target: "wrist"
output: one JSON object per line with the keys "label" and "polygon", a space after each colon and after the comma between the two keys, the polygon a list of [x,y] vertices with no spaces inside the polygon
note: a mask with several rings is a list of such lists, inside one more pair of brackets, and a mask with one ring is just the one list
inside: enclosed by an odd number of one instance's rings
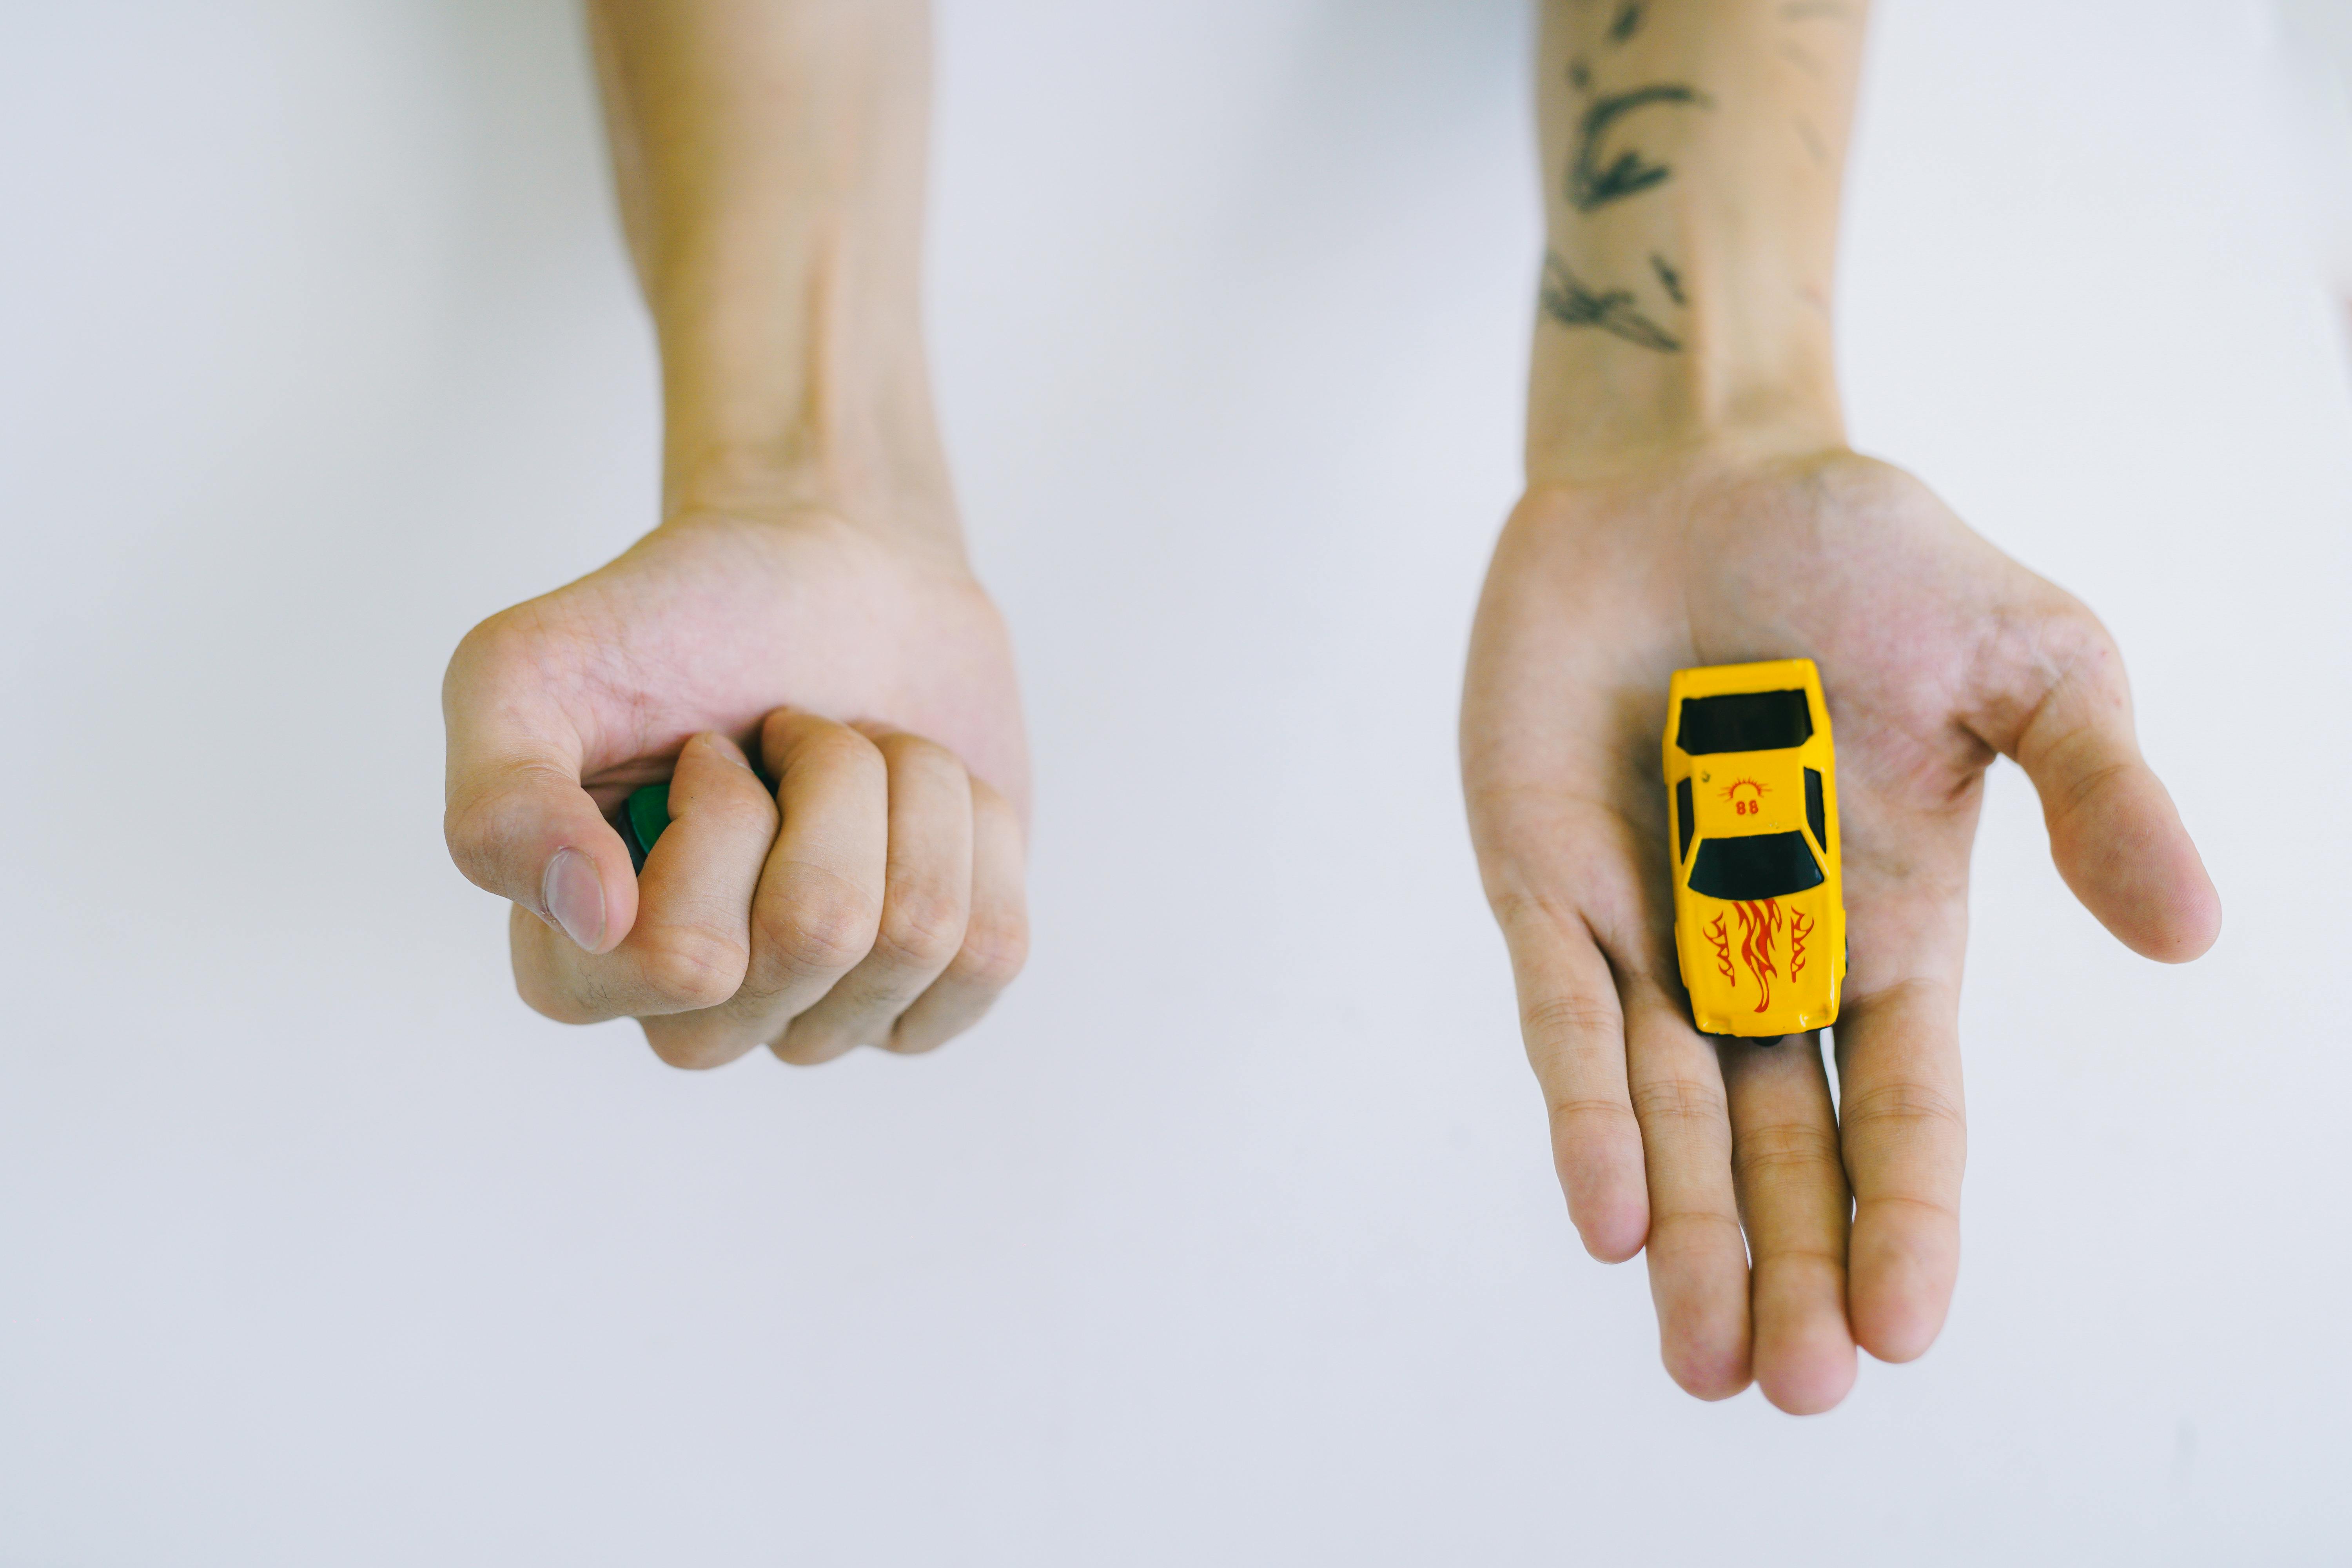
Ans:
{"label": "wrist", "polygon": [[625,227],[659,342],[665,427],[664,516],[707,510],[763,517],[823,510],[869,526],[954,537],[953,509],[930,401],[919,314],[923,168],[929,48],[924,0],[874,0],[856,5],[635,5],[602,0],[590,11]]}
{"label": "wrist", "polygon": [[1531,482],[1626,470],[1703,450],[1790,455],[1844,444],[1830,322],[1839,193],[1864,5],[1792,6],[1771,0],[1716,0],[1688,7],[1600,7],[1558,0],[1545,8],[1543,110],[1548,246],[1531,365],[1528,457]]}
{"label": "wrist", "polygon": [[1843,442],[1767,442],[1746,435],[1642,450],[1620,449],[1607,461],[1565,467],[1530,479],[1519,503],[1521,510],[1565,509],[1573,516],[1618,515],[1656,522],[1670,521],[1724,489],[1769,479],[1786,480],[1846,469],[1856,465],[1878,467]]}
{"label": "wrist", "polygon": [[[1665,246],[1645,246],[1639,257],[1622,258],[1572,250],[1558,241],[1548,250],[1531,364],[1526,457],[1529,483],[1576,482],[1712,453],[1765,458],[1843,447],[1845,436],[1827,302],[1822,285],[1773,265],[1777,252],[1719,257],[1692,236],[1671,247],[1683,262],[1670,270],[1658,263]],[[1613,280],[1639,274],[1657,291],[1673,290],[1675,309],[1646,316]]]}
{"label": "wrist", "polygon": [[647,286],[661,351],[665,427],[663,484],[665,515],[713,510],[757,516],[820,510],[857,524],[961,545],[952,495],[931,401],[911,247],[898,255],[859,235],[852,223],[817,220],[798,226],[794,236],[770,235],[731,247],[721,235],[696,253],[673,257]]}

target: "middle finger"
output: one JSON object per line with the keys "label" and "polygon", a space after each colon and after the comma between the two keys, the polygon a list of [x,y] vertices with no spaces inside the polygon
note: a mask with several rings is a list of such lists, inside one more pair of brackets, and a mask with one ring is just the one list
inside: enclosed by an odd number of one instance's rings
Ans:
{"label": "middle finger", "polygon": [[1654,983],[1636,976],[1624,993],[1629,1089],[1642,1132],[1649,1194],[1648,1264],[1664,1363],[1680,1387],[1702,1399],[1724,1399],[1746,1388],[1750,1377],[1748,1262],[1731,1174],[1731,1137],[1721,1070],[1714,1050],[1674,1001]]}
{"label": "middle finger", "polygon": [[1753,1363],[1757,1380],[1772,1404],[1795,1415],[1827,1411],[1843,1398],[1855,1377],[1855,1347],[1844,1313],[1849,1198],[1834,1113],[1816,1034],[1808,1033],[1766,1047],[1746,1039],[1727,1039],[1718,1046],[1729,1100],[1735,1178],[1752,1256]]}

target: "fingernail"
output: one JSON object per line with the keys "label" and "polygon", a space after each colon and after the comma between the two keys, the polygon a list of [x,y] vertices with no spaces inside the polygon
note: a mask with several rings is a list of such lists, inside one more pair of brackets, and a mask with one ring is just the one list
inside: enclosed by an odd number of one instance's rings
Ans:
{"label": "fingernail", "polygon": [[542,879],[541,897],[543,910],[583,951],[593,952],[600,942],[605,926],[604,900],[600,878],[593,861],[582,852],[567,847],[559,850],[549,861]]}
{"label": "fingernail", "polygon": [[731,738],[719,731],[705,732],[703,739],[709,747],[729,761],[748,770],[751,765],[747,755]]}

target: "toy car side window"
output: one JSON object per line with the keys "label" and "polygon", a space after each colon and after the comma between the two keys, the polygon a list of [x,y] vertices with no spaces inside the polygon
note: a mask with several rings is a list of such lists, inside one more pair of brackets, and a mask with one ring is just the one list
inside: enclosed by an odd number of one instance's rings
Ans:
{"label": "toy car side window", "polygon": [[1728,694],[1685,699],[1678,721],[1676,745],[1690,755],[1795,748],[1806,742],[1814,730],[1806,694],[1801,688],[1779,690]]}
{"label": "toy car side window", "polygon": [[1705,839],[1701,844],[1688,880],[1692,890],[1714,899],[1739,902],[1784,897],[1820,886],[1827,879],[1801,833],[1792,832]]}
{"label": "toy car side window", "polygon": [[1677,842],[1677,866],[1688,858],[1694,829],[1695,810],[1692,781],[1686,776],[1678,783],[1675,793],[1678,832]]}
{"label": "toy car side window", "polygon": [[1818,770],[1808,767],[1804,771],[1807,817],[1815,840],[1826,852],[1829,848],[1822,774]]}

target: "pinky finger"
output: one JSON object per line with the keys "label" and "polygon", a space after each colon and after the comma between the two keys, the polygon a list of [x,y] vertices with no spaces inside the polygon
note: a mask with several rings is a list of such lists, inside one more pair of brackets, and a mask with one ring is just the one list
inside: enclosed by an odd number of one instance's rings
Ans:
{"label": "pinky finger", "polygon": [[898,1020],[885,1045],[894,1052],[912,1054],[934,1049],[974,1025],[1023,968],[1028,947],[1024,846],[1017,816],[1006,799],[982,780],[972,778],[973,862],[971,912],[962,945],[946,970],[921,994]]}

